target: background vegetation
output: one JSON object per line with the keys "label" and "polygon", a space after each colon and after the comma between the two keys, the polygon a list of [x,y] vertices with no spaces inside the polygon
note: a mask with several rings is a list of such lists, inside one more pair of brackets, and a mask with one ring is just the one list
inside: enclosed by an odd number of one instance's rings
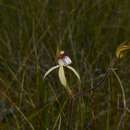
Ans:
{"label": "background vegetation", "polygon": [[[0,0],[0,129],[3,130],[95,130],[130,130],[130,115],[128,111],[124,113],[124,108],[123,104],[121,86],[124,88],[126,97],[126,103],[129,108],[130,106],[130,88],[130,63],[129,56],[117,61],[112,67],[116,69],[116,76],[112,73],[106,75],[109,66],[115,56],[115,51],[118,45],[122,42],[129,39],[130,35],[130,0],[83,0],[54,0],[56,1],[48,0]],[[73,62],[72,66],[78,71],[81,77],[81,88],[82,93],[74,99],[70,98],[60,83],[56,72],[53,72],[43,83],[42,76],[52,66],[57,64],[56,57],[56,53],[58,48],[66,51],[71,58]],[[66,72],[71,89],[76,92],[79,86],[75,77],[72,76],[71,73],[66,70]],[[95,86],[106,77],[106,79],[99,86],[98,88],[91,91],[86,91]],[[116,79],[120,77],[120,80]]]}

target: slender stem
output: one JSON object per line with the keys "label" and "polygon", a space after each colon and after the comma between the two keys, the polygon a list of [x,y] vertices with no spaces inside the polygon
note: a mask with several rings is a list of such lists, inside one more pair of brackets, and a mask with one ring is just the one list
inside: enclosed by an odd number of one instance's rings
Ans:
{"label": "slender stem", "polygon": [[113,68],[111,69],[119,83],[122,93],[123,99],[124,108],[126,109],[127,108],[126,101],[125,91],[122,83],[120,78],[114,69]]}

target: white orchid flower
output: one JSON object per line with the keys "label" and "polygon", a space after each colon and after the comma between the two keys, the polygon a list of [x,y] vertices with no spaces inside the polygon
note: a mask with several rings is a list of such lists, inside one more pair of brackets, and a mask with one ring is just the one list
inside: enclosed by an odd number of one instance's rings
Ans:
{"label": "white orchid flower", "polygon": [[59,79],[62,85],[66,88],[70,95],[71,93],[72,95],[71,90],[68,85],[65,74],[64,70],[64,66],[65,67],[72,71],[74,74],[78,79],[80,82],[80,77],[77,71],[72,67],[70,65],[72,62],[69,56],[65,55],[64,51],[61,51],[58,58],[58,65],[54,66],[51,68],[44,74],[43,78],[45,81],[45,79],[50,73],[56,69],[59,69],[58,73]]}

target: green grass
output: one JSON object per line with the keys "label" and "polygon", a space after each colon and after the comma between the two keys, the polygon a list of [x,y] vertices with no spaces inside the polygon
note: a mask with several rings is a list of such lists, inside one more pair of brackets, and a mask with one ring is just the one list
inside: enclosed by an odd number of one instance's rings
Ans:
{"label": "green grass", "polygon": [[[115,56],[115,51],[118,45],[123,42],[130,39],[130,16],[129,12],[130,4],[130,0],[94,0],[96,1],[88,0],[83,1],[81,0],[69,0],[57,0],[53,1],[49,0],[0,0],[0,130],[102,130],[130,130],[130,120],[129,111],[125,108],[130,107],[129,103],[130,83],[130,64],[129,55],[122,59],[117,61],[112,67],[118,69],[112,71],[107,77],[105,81],[100,84],[96,90],[88,91],[89,89],[97,86],[104,78],[104,74]],[[49,68],[57,64],[56,57],[56,53],[58,49],[62,49],[66,51],[71,58],[73,62],[72,66],[78,71],[81,77],[81,93],[73,99],[69,97],[66,91],[59,81],[57,71],[53,72],[44,82],[42,77]],[[76,93],[78,91],[79,85],[76,78],[70,72],[66,70],[68,80],[71,88]],[[124,102],[127,104],[123,109]]]}

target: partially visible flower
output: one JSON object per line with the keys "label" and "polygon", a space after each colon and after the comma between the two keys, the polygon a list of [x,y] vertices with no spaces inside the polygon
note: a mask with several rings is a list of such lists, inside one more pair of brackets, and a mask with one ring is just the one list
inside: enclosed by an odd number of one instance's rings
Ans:
{"label": "partially visible flower", "polygon": [[128,41],[126,41],[122,43],[117,47],[116,52],[116,57],[119,58],[123,58],[124,56],[130,48],[130,42]]}
{"label": "partially visible flower", "polygon": [[56,69],[59,69],[59,72],[58,73],[61,84],[64,86],[69,93],[70,94],[72,95],[71,89],[69,88],[66,78],[64,71],[64,67],[65,67],[72,71],[78,79],[80,82],[80,77],[77,71],[72,67],[70,65],[72,62],[69,56],[66,55],[64,51],[60,51],[60,53],[58,57],[58,65],[54,66],[47,71],[44,75],[43,79],[45,79],[50,73]]}

